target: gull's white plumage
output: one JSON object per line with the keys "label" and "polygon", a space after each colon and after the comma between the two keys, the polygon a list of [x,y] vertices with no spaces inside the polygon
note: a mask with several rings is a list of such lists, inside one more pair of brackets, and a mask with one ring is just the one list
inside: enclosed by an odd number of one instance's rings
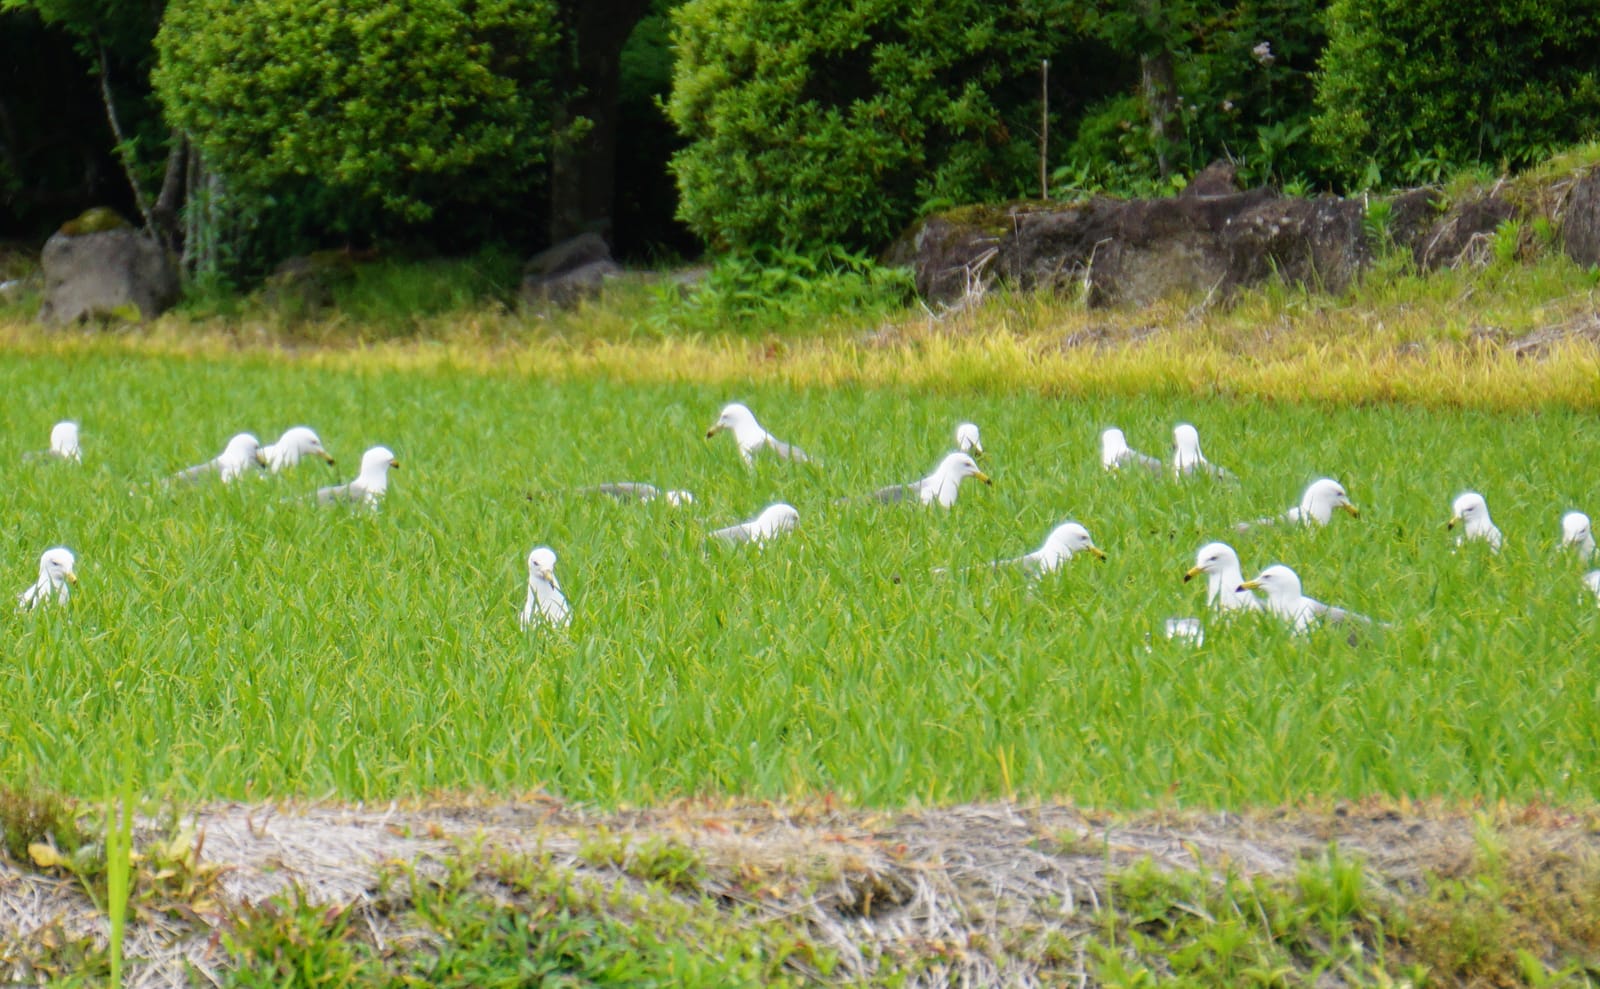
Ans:
{"label": "gull's white plumage", "polygon": [[896,502],[915,499],[924,505],[938,504],[946,508],[952,507],[957,499],[961,482],[968,477],[975,478],[988,485],[992,485],[992,481],[977,465],[971,456],[965,453],[953,452],[944,457],[933,473],[920,480],[886,487],[878,490],[872,497],[881,502]]}
{"label": "gull's white plumage", "polygon": [[1085,527],[1075,522],[1066,522],[1053,529],[1039,549],[1019,557],[995,562],[997,566],[1020,566],[1035,578],[1049,574],[1057,570],[1077,553],[1087,553],[1103,560],[1107,555],[1095,546],[1089,533]]}
{"label": "gull's white plumage", "polygon": [[1195,565],[1184,574],[1185,583],[1203,574],[1208,578],[1207,605],[1223,611],[1258,610],[1262,607],[1260,599],[1240,587],[1244,582],[1240,561],[1234,549],[1226,543],[1214,542],[1201,547],[1197,553]]}
{"label": "gull's white plumage", "polygon": [[185,469],[173,475],[173,481],[196,481],[210,473],[216,472],[224,483],[230,482],[256,465],[266,466],[258,439],[250,433],[240,433],[231,438],[222,453],[208,462]]}
{"label": "gull's white plumage", "polygon": [[387,490],[388,470],[399,467],[399,463],[392,451],[382,445],[368,449],[364,454],[357,478],[347,484],[321,488],[316,493],[317,502],[324,504],[335,502],[349,502],[375,507]]}
{"label": "gull's white plumage", "polygon": [[761,545],[781,534],[795,528],[799,522],[798,511],[787,503],[778,503],[765,508],[754,520],[712,531],[710,537],[732,543],[750,542]]}
{"label": "gull's white plumage", "polygon": [[969,454],[975,458],[983,456],[983,449],[978,426],[971,422],[962,422],[957,425],[954,436],[957,450]]}
{"label": "gull's white plumage", "polygon": [[1596,596],[1597,603],[1600,603],[1600,568],[1584,575],[1583,580],[1585,587]]}
{"label": "gull's white plumage", "polygon": [[1486,501],[1480,493],[1470,491],[1457,496],[1452,505],[1452,516],[1446,527],[1453,528],[1458,524],[1462,525],[1463,531],[1456,541],[1458,546],[1469,540],[1481,540],[1488,544],[1493,551],[1498,553],[1502,545],[1502,533],[1491,520]]}
{"label": "gull's white plumage", "polygon": [[24,610],[31,610],[41,603],[48,603],[53,596],[56,604],[65,605],[70,598],[70,587],[77,583],[74,554],[62,546],[48,549],[40,557],[38,581],[18,595],[18,607]]}
{"label": "gull's white plumage", "polygon": [[60,421],[53,426],[50,436],[49,455],[70,462],[81,462],[81,453],[79,441],[79,425],[73,421]]}
{"label": "gull's white plumage", "polygon": [[1141,466],[1150,471],[1159,474],[1162,470],[1162,465],[1159,459],[1133,449],[1128,444],[1121,428],[1111,427],[1101,433],[1101,460],[1103,468],[1108,471],[1116,471],[1126,466]]}
{"label": "gull's white plumage", "polygon": [[294,466],[304,457],[319,457],[332,466],[336,461],[326,450],[317,434],[308,427],[298,426],[286,430],[276,443],[270,444],[262,448],[262,460],[271,473],[276,473]]}
{"label": "gull's white plumage", "polygon": [[1296,634],[1303,634],[1309,631],[1313,623],[1319,620],[1333,623],[1354,620],[1370,623],[1370,619],[1344,609],[1330,606],[1304,595],[1300,578],[1293,570],[1283,565],[1274,565],[1267,568],[1256,578],[1240,585],[1241,589],[1259,589],[1266,593],[1266,610],[1288,622]]}
{"label": "gull's white plumage", "polygon": [[1592,531],[1590,518],[1584,512],[1572,511],[1563,515],[1561,520],[1563,530],[1562,547],[1574,549],[1581,560],[1587,561],[1595,557],[1597,546]]}
{"label": "gull's white plumage", "polygon": [[1342,510],[1354,517],[1359,517],[1359,511],[1349,499],[1344,487],[1336,480],[1329,478],[1321,478],[1313,482],[1306,488],[1298,505],[1291,507],[1279,516],[1257,520],[1253,523],[1240,523],[1237,527],[1239,531],[1244,531],[1252,525],[1268,525],[1282,521],[1294,524],[1325,526],[1330,522],[1335,510]]}
{"label": "gull's white plumage", "polygon": [[1174,440],[1172,466],[1174,472],[1181,476],[1193,473],[1202,473],[1217,477],[1231,477],[1230,472],[1209,462],[1201,451],[1198,430],[1190,423],[1179,423],[1174,429],[1173,434]]}
{"label": "gull's white plumage", "polygon": [[528,593],[520,618],[521,627],[526,630],[539,621],[554,627],[564,626],[570,623],[570,607],[553,572],[557,559],[556,555],[549,547],[540,546],[531,551],[528,557]]}
{"label": "gull's white plumage", "polygon": [[750,410],[741,403],[731,403],[723,408],[718,418],[705,434],[708,439],[725,430],[732,431],[742,457],[747,465],[752,464],[755,452],[765,448],[781,459],[809,462],[813,459],[799,448],[776,439],[760,425]]}

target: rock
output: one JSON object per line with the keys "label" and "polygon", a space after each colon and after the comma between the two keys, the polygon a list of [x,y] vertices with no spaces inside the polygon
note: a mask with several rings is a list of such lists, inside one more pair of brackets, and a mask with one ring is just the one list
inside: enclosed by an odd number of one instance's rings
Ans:
{"label": "rock", "polygon": [[263,283],[262,300],[281,317],[291,320],[310,319],[334,305],[336,288],[353,280],[357,258],[353,252],[346,250],[326,250],[288,258],[280,262]]}
{"label": "rock", "polygon": [[1218,160],[1195,175],[1179,195],[1190,198],[1229,195],[1242,191],[1237,181],[1237,168],[1230,161]]}
{"label": "rock", "polygon": [[1561,221],[1561,238],[1565,252],[1577,264],[1587,267],[1600,266],[1600,168],[1592,169],[1576,180],[1569,191]]}
{"label": "rock", "polygon": [[180,287],[177,269],[165,250],[153,239],[138,232],[110,210],[92,210],[64,226],[47,240],[40,259],[44,283],[44,299],[37,318],[45,324],[62,325],[95,316],[120,318],[136,310],[142,319],[154,318],[177,301]]}
{"label": "rock", "polygon": [[544,250],[529,260],[525,266],[520,292],[524,305],[536,307],[550,305],[560,308],[567,308],[582,300],[597,295],[605,281],[622,273],[621,267],[616,264],[604,239],[597,233],[585,233]]}

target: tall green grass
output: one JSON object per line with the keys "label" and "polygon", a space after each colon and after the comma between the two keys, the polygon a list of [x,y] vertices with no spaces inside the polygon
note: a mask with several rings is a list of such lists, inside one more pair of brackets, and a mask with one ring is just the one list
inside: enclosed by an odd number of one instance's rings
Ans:
{"label": "tall green grass", "polygon": [[[94,796],[120,784],[128,750],[141,791],[189,799],[293,794],[375,798],[445,789],[550,790],[607,805],[707,792],[770,796],[829,791],[872,804],[1033,795],[1127,805],[1262,803],[1324,795],[1431,794],[1593,800],[1600,775],[1599,611],[1577,582],[1583,567],[1554,550],[1562,510],[1600,511],[1595,415],[1552,408],[1517,415],[1195,398],[933,394],[890,388],[661,383],[420,369],[284,366],[269,356],[138,358],[95,349],[11,356],[0,371],[9,399],[0,416],[0,590],[17,591],[33,579],[41,550],[62,543],[78,553],[80,583],[68,609],[0,617],[0,775]],[[1180,581],[1198,546],[1217,537],[1233,542],[1251,572],[1278,561],[1300,570],[1308,594],[1394,623],[1349,645],[1341,632],[1296,639],[1272,621],[1211,622],[1199,650],[1160,639],[1165,617],[1202,614],[1203,588]],[[231,433],[248,428],[266,440],[302,421],[318,428],[341,468],[306,464],[285,478],[169,489],[145,483],[217,453]],[[927,473],[966,417],[982,424],[994,488],[967,487],[952,513],[833,500]],[[1236,485],[1105,476],[1096,456],[1099,429],[1116,423],[1136,446],[1160,452],[1176,420],[1198,424],[1209,456],[1240,474]],[[727,437],[702,438],[721,403],[744,399],[774,432],[823,458],[820,468],[768,463],[746,472]],[[933,574],[1030,550],[1067,517],[1084,521],[1111,559],[1081,559],[1038,584],[984,567]],[[1230,523],[1281,511],[1319,474],[1340,477],[1364,513],[1319,531],[1267,528],[1236,536]],[[320,509],[305,498],[382,442],[402,460],[379,513]],[[576,615],[565,632],[519,632],[527,550],[548,543]],[[779,499],[799,507],[801,531],[761,551],[707,545],[704,534]],[[1453,494],[1482,490],[1508,540],[1501,556],[1454,548],[1444,527]],[[570,496],[573,487],[625,478],[693,490],[691,511]],[[21,460],[63,416],[83,423],[82,467]]]}

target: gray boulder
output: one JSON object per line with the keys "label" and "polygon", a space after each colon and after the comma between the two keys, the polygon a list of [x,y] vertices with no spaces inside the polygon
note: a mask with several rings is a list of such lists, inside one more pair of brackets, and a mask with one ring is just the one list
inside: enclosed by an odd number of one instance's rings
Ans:
{"label": "gray boulder", "polygon": [[568,308],[583,300],[598,295],[606,280],[622,274],[622,268],[612,259],[608,245],[598,233],[585,233],[553,246],[537,254],[526,263],[520,289],[520,296],[525,306]]}
{"label": "gray boulder", "polygon": [[92,211],[60,229],[46,241],[40,260],[44,283],[44,298],[37,319],[49,325],[66,325],[89,317],[129,317],[136,308],[140,319],[151,319],[170,308],[179,298],[180,283],[177,269],[165,250],[154,239],[140,233],[107,211]]}
{"label": "gray boulder", "polygon": [[1564,249],[1575,263],[1587,267],[1600,266],[1600,168],[1590,170],[1575,180],[1568,194],[1561,222],[1561,237]]}

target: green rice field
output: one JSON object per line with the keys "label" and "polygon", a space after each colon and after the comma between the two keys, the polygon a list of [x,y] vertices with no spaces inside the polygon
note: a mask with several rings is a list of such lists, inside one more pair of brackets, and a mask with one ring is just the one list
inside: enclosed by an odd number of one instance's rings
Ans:
{"label": "green rice field", "polygon": [[[77,553],[79,584],[67,608],[0,615],[0,775],[95,798],[130,775],[144,793],[183,800],[291,795],[371,800],[441,791],[550,792],[607,806],[702,794],[777,797],[823,793],[883,805],[1019,796],[1123,806],[1229,806],[1372,794],[1592,801],[1600,791],[1600,611],[1579,580],[1587,565],[1557,549],[1562,511],[1600,512],[1600,416],[1550,409],[1517,414],[1182,398],[1052,398],[1033,393],[919,394],[896,390],[563,381],[449,370],[317,370],[264,357],[141,357],[94,352],[7,357],[0,369],[0,590],[14,594],[33,581],[41,551],[62,544]],[[1376,617],[1393,627],[1295,637],[1272,618],[1212,619],[1200,648],[1161,638],[1165,618],[1203,615],[1204,583],[1181,581],[1199,546],[1216,538],[1236,547],[1249,577],[1275,561],[1297,569],[1310,596]],[[340,466],[308,462],[279,478],[167,488],[150,481],[213,456],[239,430],[270,440],[297,423],[315,427]],[[928,473],[964,418],[981,424],[993,488],[968,483],[953,511],[834,500]],[[1197,424],[1209,458],[1237,473],[1237,482],[1106,475],[1098,463],[1099,430],[1120,425],[1134,446],[1163,455],[1176,421]],[[730,436],[703,436],[724,402],[745,401],[773,433],[818,455],[821,466],[761,461],[747,472]],[[1283,511],[1319,475],[1340,478],[1363,514],[1320,529],[1266,528],[1235,535],[1230,524]],[[1032,550],[1063,519],[1084,522],[1110,559],[1079,558],[1042,581],[974,565]],[[378,513],[312,504],[308,492],[352,475],[363,449],[381,442],[402,462]],[[575,616],[569,629],[520,631],[528,550],[551,545]],[[763,548],[708,545],[705,534],[782,499],[799,508],[801,529]],[[1455,493],[1481,490],[1507,540],[1502,554],[1455,546],[1445,525]],[[687,510],[574,496],[569,489],[619,479],[692,490],[698,502]],[[62,417],[82,422],[84,464],[24,461]]]}

